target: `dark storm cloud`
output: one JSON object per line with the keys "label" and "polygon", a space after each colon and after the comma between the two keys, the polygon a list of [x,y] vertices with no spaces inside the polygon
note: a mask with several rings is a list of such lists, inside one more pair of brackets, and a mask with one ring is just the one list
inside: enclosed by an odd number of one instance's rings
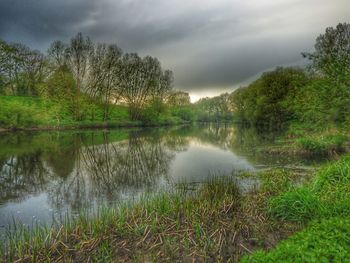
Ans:
{"label": "dark storm cloud", "polygon": [[56,1],[54,0],[0,0],[0,36],[13,41],[22,41],[34,47],[41,48],[46,47],[48,43],[57,38],[66,38],[77,32],[74,31],[79,29],[77,27],[83,20],[83,18],[89,17],[96,6],[97,1],[73,0],[75,1],[63,0]]}
{"label": "dark storm cloud", "polygon": [[144,55],[148,54],[159,57],[165,67],[173,69],[175,76],[175,87],[189,91],[195,95],[212,95],[225,91],[231,90],[264,70],[280,65],[294,64],[300,60],[300,52],[310,50],[317,35],[324,31],[325,27],[349,20],[350,16],[350,2],[346,0],[249,0],[245,1],[231,0],[97,0],[0,0],[0,37],[10,41],[22,42],[34,48],[45,50],[51,41],[58,39],[68,41],[70,37],[79,32],[89,35],[94,41],[115,42],[128,52],[136,51]]}

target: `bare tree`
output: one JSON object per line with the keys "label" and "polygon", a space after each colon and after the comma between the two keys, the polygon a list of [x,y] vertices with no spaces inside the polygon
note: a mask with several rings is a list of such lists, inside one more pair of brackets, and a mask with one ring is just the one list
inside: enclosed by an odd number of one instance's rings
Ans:
{"label": "bare tree", "polygon": [[77,87],[79,91],[83,91],[85,87],[84,88],[84,83],[89,64],[89,59],[93,50],[93,45],[89,37],[83,37],[82,33],[78,33],[75,37],[72,38],[69,46],[66,51],[67,59],[68,64],[75,78],[77,83]]}
{"label": "bare tree", "polygon": [[120,48],[116,45],[98,44],[94,50],[91,56],[90,65],[88,84],[88,94],[94,98],[98,98],[104,105],[104,109],[103,120],[109,119],[110,107],[113,97],[116,101],[118,99],[117,88],[118,82],[119,82],[118,78],[121,68],[121,60],[122,52]]}
{"label": "bare tree", "polygon": [[67,53],[67,49],[68,49],[67,45],[61,41],[57,40],[58,41],[54,41],[50,46],[47,53],[48,53],[48,55],[55,67],[57,68],[61,67],[66,64]]}
{"label": "bare tree", "polygon": [[17,43],[13,44],[9,44],[3,41],[0,41],[0,74],[3,75],[3,81],[6,86],[9,86],[13,95],[37,95],[36,87],[38,83],[42,81],[44,76],[45,62],[45,58],[43,54],[38,51],[34,50],[30,50],[27,46]]}
{"label": "bare tree", "polygon": [[171,71],[167,71],[163,73],[160,63],[158,59],[148,56],[142,59],[136,54],[126,54],[123,58],[123,64],[120,76],[119,89],[120,93],[124,100],[128,103],[131,117],[134,121],[140,118],[141,111],[148,102],[158,96],[164,97],[162,96],[171,89],[172,77]]}

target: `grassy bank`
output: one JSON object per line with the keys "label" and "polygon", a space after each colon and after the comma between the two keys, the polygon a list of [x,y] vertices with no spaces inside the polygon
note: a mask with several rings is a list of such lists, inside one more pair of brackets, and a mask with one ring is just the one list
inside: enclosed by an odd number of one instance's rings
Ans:
{"label": "grassy bank", "polygon": [[274,219],[280,222],[292,222],[301,224],[305,229],[278,245],[277,248],[269,252],[259,251],[251,256],[244,259],[243,262],[349,262],[350,256],[350,157],[347,156],[336,162],[329,164],[319,171],[310,182],[285,192],[278,196],[271,198],[268,202],[268,207],[269,215]]}
{"label": "grassy bank", "polygon": [[[171,193],[160,194],[143,200],[135,204],[117,209],[101,209],[99,214],[93,221],[85,214],[73,220],[67,221],[61,229],[36,229],[32,238],[27,230],[19,227],[13,231],[8,240],[7,246],[2,250],[4,261],[12,261],[17,260],[42,262],[74,260],[76,262],[100,261],[109,262],[113,260],[131,262],[158,261],[172,262],[195,261],[235,262],[245,254],[258,248],[271,249],[279,240],[284,238],[295,230],[295,224],[271,224],[264,208],[268,197],[276,194],[294,180],[292,175],[285,172],[272,172],[264,176],[264,190],[247,195],[241,194],[233,178],[216,179],[211,182],[201,185],[197,192],[188,191],[186,186],[180,186]],[[270,184],[274,177],[277,184]]]}
{"label": "grassy bank", "polygon": [[[275,262],[314,262],[318,260],[325,262],[347,262],[350,256],[350,222],[348,218],[350,214],[350,157],[346,156],[340,160],[327,165],[316,173],[301,177],[291,172],[280,170],[272,170],[254,174],[241,174],[237,176],[216,179],[200,186],[195,192],[186,185],[181,185],[171,192],[161,193],[134,203],[114,209],[110,208],[100,209],[98,215],[92,219],[85,213],[74,219],[69,219],[60,229],[37,228],[32,235],[27,229],[21,227],[13,228],[1,250],[0,258],[5,262],[19,260],[26,262],[47,262],[56,261],[65,262],[71,260],[78,262],[110,262],[114,260],[128,262],[188,262],[196,261],[203,262]],[[236,180],[242,180],[256,176],[260,181],[260,189],[253,189],[248,193],[243,193],[237,186]]]}
{"label": "grassy bank", "polygon": [[162,113],[153,113],[143,120],[137,121],[132,121],[130,117],[128,108],[126,106],[114,105],[110,105],[110,110],[108,119],[104,121],[104,106],[94,102],[88,104],[80,107],[79,119],[76,118],[76,114],[69,103],[57,102],[50,100],[37,97],[1,96],[0,97],[0,131],[13,130],[41,130],[64,129],[91,128],[120,127],[149,126],[171,125],[189,122],[186,118],[182,119],[178,112],[172,109],[168,109]]}

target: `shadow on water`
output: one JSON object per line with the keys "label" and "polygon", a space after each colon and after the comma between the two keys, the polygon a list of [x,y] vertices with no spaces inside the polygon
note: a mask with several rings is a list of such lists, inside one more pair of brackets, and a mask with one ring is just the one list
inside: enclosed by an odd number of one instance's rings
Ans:
{"label": "shadow on water", "polygon": [[112,204],[139,197],[146,192],[151,192],[178,182],[196,183],[204,181],[218,174],[227,175],[242,170],[254,170],[259,166],[270,167],[287,164],[306,165],[308,160],[281,156],[270,156],[259,151],[260,148],[274,143],[275,134],[262,134],[250,129],[242,129],[228,125],[196,125],[170,128],[136,129],[60,132],[18,133],[2,134],[0,138],[0,227],[15,219],[29,225],[33,222],[54,222],[67,211],[72,212],[101,205]]}

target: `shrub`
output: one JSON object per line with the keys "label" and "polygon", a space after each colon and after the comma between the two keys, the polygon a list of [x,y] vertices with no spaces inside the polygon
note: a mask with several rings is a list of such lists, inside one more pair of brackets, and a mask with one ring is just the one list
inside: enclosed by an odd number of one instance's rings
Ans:
{"label": "shrub", "polygon": [[41,124],[44,117],[41,113],[37,111],[32,107],[25,105],[15,102],[17,103],[6,104],[1,106],[0,115],[0,126],[7,128],[20,128],[36,126]]}

